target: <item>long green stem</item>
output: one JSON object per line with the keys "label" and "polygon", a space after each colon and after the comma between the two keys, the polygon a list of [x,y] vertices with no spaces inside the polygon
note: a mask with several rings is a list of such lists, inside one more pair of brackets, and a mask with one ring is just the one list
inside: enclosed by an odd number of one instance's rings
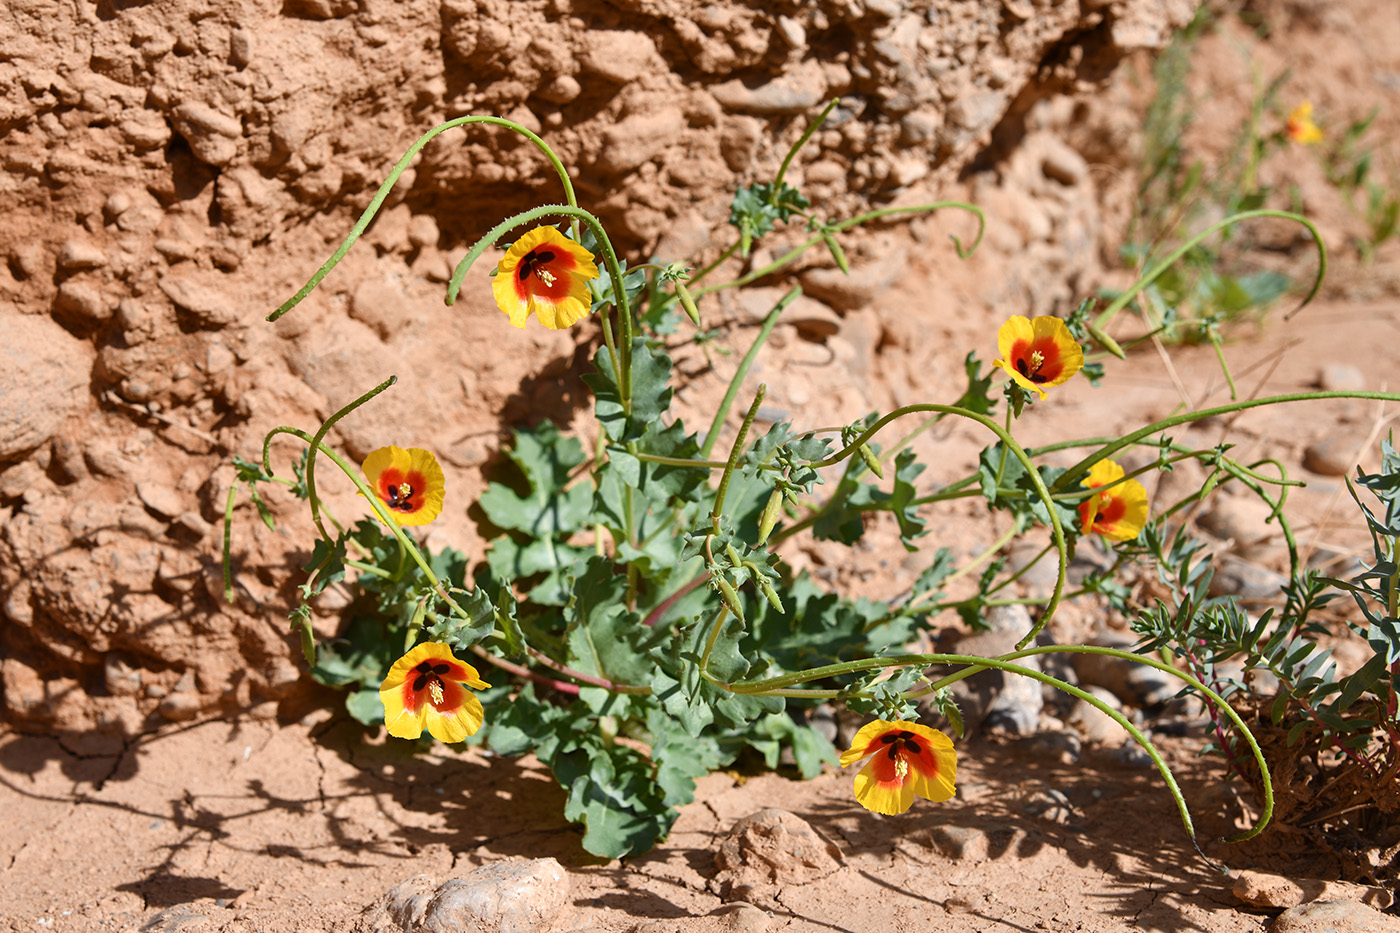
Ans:
{"label": "long green stem", "polygon": [[766,384],[760,384],[753,400],[734,442],[717,490],[711,513],[712,526],[716,534],[719,532],[724,503],[732,476],[742,455],[744,442],[766,393]]}
{"label": "long green stem", "polygon": [[765,318],[757,336],[739,365],[713,418],[705,439],[700,449],[701,458],[707,459],[713,451],[719,437],[720,430],[737,395],[744,379],[763,345],[771,333],[782,311],[801,294],[801,286],[793,286],[776,304]]}
{"label": "long green stem", "polygon": [[773,184],[775,193],[780,190],[786,173],[796,155],[828,117],[831,112],[839,102],[839,98],[832,98],[823,110],[808,126],[802,135],[790,148],[779,168]]}
{"label": "long green stem", "polygon": [[417,154],[434,138],[449,129],[468,124],[483,124],[503,126],[522,135],[533,143],[547,158],[559,177],[569,204],[576,207],[577,203],[571,181],[562,163],[551,147],[537,135],[516,122],[497,117],[471,115],[450,120],[435,127],[419,137],[396,164],[342,244],[334,253],[293,297],[285,302],[266,319],[271,323],[302,301],[339,262],[369,225],[391,190]]}
{"label": "long green stem", "polygon": [[1319,265],[1313,286],[1298,306],[1285,317],[1290,317],[1313,299],[1320,289],[1326,273],[1327,263],[1327,251],[1319,231],[1311,221],[1299,214],[1279,210],[1263,209],[1237,213],[1218,221],[1185,242],[1142,276],[1127,290],[1115,298],[1094,321],[1095,327],[1102,331],[1113,317],[1180,259],[1212,235],[1242,221],[1255,218],[1272,217],[1294,221],[1306,227],[1313,236],[1319,255]]}

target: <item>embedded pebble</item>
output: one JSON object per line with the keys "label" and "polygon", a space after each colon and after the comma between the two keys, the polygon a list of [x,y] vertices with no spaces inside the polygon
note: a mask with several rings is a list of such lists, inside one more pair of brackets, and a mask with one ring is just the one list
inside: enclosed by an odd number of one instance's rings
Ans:
{"label": "embedded pebble", "polygon": [[1031,757],[1054,760],[1064,764],[1073,764],[1079,761],[1082,751],[1082,740],[1076,732],[1068,730],[1060,730],[1037,733],[1019,741],[1016,746],[1019,752]]}
{"label": "embedded pebble", "polygon": [[1271,908],[1289,908],[1312,902],[1327,901],[1335,902],[1349,900],[1372,908],[1385,909],[1393,903],[1393,897],[1386,889],[1336,881],[1306,879],[1296,880],[1282,875],[1259,871],[1245,870],[1238,873],[1232,885],[1232,893],[1241,900],[1253,906]]}
{"label": "embedded pebble", "polygon": [[89,385],[94,353],[89,344],[73,337],[61,326],[43,315],[2,314],[4,336],[0,343],[0,428],[0,462],[14,460],[48,442],[66,418],[90,405]]}
{"label": "embedded pebble", "polygon": [[[1068,723],[1079,728],[1088,741],[1097,745],[1118,746],[1128,739],[1128,733],[1121,724],[1086,700],[1078,699],[1067,716]],[[1117,696],[1105,688],[1098,686],[1090,686],[1085,690],[1117,711],[1121,708]]]}
{"label": "embedded pebble", "polygon": [[419,248],[428,247],[435,247],[439,241],[440,233],[437,222],[431,215],[423,214],[416,214],[409,222],[407,232],[407,238],[412,245]]}
{"label": "embedded pebble", "polygon": [[569,904],[569,877],[553,857],[522,861],[496,862],[473,869],[463,876],[438,884],[432,876],[418,875],[393,888],[365,913],[361,927],[381,933],[458,933],[463,930],[484,933],[542,933],[559,928],[567,916]]}
{"label": "embedded pebble", "polygon": [[746,902],[741,901],[720,906],[707,915],[719,921],[719,929],[733,933],[765,933],[773,927],[773,918],[769,912]]}
{"label": "embedded pebble", "polygon": [[988,833],[978,828],[944,824],[936,827],[930,832],[930,840],[936,849],[949,858],[982,860],[987,857],[990,847]]}
{"label": "embedded pebble", "polygon": [[1216,560],[1216,572],[1210,582],[1209,591],[1212,596],[1235,596],[1242,601],[1255,602],[1273,599],[1279,596],[1287,581],[1284,575],[1254,563],[1225,555]]}
{"label": "embedded pebble", "polygon": [[179,492],[170,486],[155,481],[144,481],[136,483],[136,490],[138,497],[147,508],[166,519],[173,519],[186,511],[187,506]]}
{"label": "embedded pebble", "polygon": [[1337,362],[1325,364],[1319,368],[1317,383],[1320,389],[1327,391],[1363,391],[1366,387],[1366,379],[1361,369],[1355,365]]}
{"label": "embedded pebble", "polygon": [[809,59],[789,72],[767,83],[751,88],[739,79],[728,81],[711,88],[711,93],[727,110],[768,115],[802,113],[820,104],[827,92],[827,77],[819,62]]}
{"label": "embedded pebble", "polygon": [[1308,445],[1303,454],[1303,467],[1319,475],[1338,476],[1347,475],[1355,464],[1359,446],[1355,440],[1343,437],[1328,437]]}
{"label": "embedded pebble", "polygon": [[1382,913],[1374,908],[1355,900],[1337,900],[1309,903],[1290,908],[1278,916],[1271,928],[1271,933],[1400,933],[1400,919]]}
{"label": "embedded pebble", "polygon": [[174,108],[174,124],[176,129],[186,140],[195,156],[207,164],[217,166],[227,165],[237,154],[239,141],[244,133],[240,119],[220,112],[201,102],[187,101]]}
{"label": "embedded pebble", "polygon": [[543,100],[558,104],[568,103],[578,97],[582,90],[580,82],[571,75],[559,75],[546,84],[537,92],[537,96]]}
{"label": "embedded pebble", "polygon": [[738,820],[721,843],[714,856],[718,872],[711,881],[726,899],[740,898],[752,901],[764,895],[764,890],[774,885],[805,884],[827,876],[845,864],[845,858],[837,846],[824,838],[804,820],[789,812],[774,808],[767,808]]}
{"label": "embedded pebble", "polygon": [[607,173],[620,174],[630,171],[657,156],[670,145],[678,140],[684,127],[684,117],[677,111],[668,109],[654,112],[640,113],[626,118],[605,131],[603,148],[598,157],[598,167]]}
{"label": "embedded pebble", "polygon": [[112,318],[113,306],[106,296],[97,288],[87,283],[78,281],[66,281],[59,287],[54,305],[55,311],[72,319],[77,319],[87,323],[102,323]]}
{"label": "embedded pebble", "polygon": [[204,707],[204,701],[199,693],[192,691],[177,691],[164,696],[158,707],[159,714],[168,721],[175,722],[187,721],[196,717]]}
{"label": "embedded pebble", "polygon": [[57,266],[64,271],[74,271],[97,268],[105,265],[107,261],[106,255],[102,249],[88,242],[79,240],[68,240],[61,246],[57,256]]}
{"label": "embedded pebble", "polygon": [[592,29],[582,34],[586,47],[578,60],[584,70],[618,84],[626,84],[642,76],[659,58],[654,41],[644,33],[626,30]]}
{"label": "embedded pebble", "polygon": [[189,276],[170,274],[161,277],[158,281],[159,288],[176,306],[192,315],[202,324],[211,329],[220,329],[237,321],[239,314],[238,308],[226,291],[215,285],[207,285]]}
{"label": "embedded pebble", "polygon": [[1034,791],[1024,798],[1020,807],[1021,812],[1060,825],[1065,825],[1071,822],[1077,814],[1071,802],[1063,792],[1052,788],[1043,788]]}

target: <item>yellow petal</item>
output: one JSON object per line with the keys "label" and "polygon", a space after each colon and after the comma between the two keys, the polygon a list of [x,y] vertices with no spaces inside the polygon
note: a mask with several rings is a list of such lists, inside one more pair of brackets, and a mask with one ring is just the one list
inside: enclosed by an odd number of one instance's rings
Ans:
{"label": "yellow petal", "polygon": [[467,694],[456,710],[450,713],[441,713],[428,704],[425,708],[427,730],[434,738],[446,743],[457,743],[478,732],[484,720],[484,710],[479,700],[473,695]]}
{"label": "yellow petal", "polygon": [[907,812],[913,804],[915,797],[913,782],[907,779],[894,786],[881,784],[875,774],[876,761],[872,759],[856,777],[854,783],[854,795],[858,803],[871,811],[887,815],[897,815]]}
{"label": "yellow petal", "polygon": [[872,754],[879,749],[874,746],[880,736],[889,731],[896,730],[902,726],[898,723],[877,719],[862,726],[853,739],[851,747],[840,756],[840,766],[844,768]]}
{"label": "yellow petal", "polygon": [[1112,460],[1103,459],[1093,464],[1088,474],[1082,481],[1083,486],[1092,488],[1105,486],[1123,478],[1125,474],[1124,468]]}
{"label": "yellow petal", "polygon": [[1016,315],[1011,317],[999,328],[997,345],[1000,356],[1005,360],[1010,360],[1015,345],[1021,341],[1032,342],[1036,333],[1030,320],[1023,316]]}

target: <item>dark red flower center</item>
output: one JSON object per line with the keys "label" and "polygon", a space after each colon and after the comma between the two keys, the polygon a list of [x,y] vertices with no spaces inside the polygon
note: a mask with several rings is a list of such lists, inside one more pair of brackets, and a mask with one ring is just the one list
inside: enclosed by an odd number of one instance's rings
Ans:
{"label": "dark red flower center", "polygon": [[[531,274],[538,271],[546,286],[553,283],[549,280],[554,277],[543,267],[552,262],[556,259],[556,254],[551,250],[531,250],[520,262],[517,273],[519,279],[522,283],[527,280]],[[550,278],[545,278],[546,274]]]}
{"label": "dark red flower center", "polygon": [[450,665],[443,663],[434,664],[426,659],[413,669],[417,675],[412,688],[414,692],[421,692],[433,682],[442,683],[441,677],[451,670]]}
{"label": "dark red flower center", "polygon": [[1060,357],[1060,349],[1053,339],[1043,338],[1030,343],[1019,342],[1013,354],[1015,368],[1021,375],[1037,385],[1053,381],[1064,367]]}
{"label": "dark red flower center", "polygon": [[413,513],[421,509],[426,503],[427,482],[419,471],[410,471],[406,474],[395,467],[384,471],[378,481],[378,489],[380,497],[391,510],[407,513]]}
{"label": "dark red flower center", "polygon": [[888,746],[888,758],[897,759],[901,750],[906,750],[915,757],[921,754],[923,748],[916,740],[913,732],[906,730],[897,733],[887,733],[880,738],[880,742]]}

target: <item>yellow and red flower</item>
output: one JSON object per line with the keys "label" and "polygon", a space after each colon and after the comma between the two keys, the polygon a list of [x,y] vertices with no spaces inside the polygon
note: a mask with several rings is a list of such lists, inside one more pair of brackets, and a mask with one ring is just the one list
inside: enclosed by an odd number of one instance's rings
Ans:
{"label": "yellow and red flower", "polygon": [[1083,533],[1097,533],[1111,540],[1121,542],[1135,540],[1146,524],[1149,511],[1148,497],[1143,486],[1134,479],[1123,480],[1125,473],[1121,466],[1111,460],[1102,460],[1094,464],[1082,485],[1089,488],[1111,487],[1089,497],[1078,505]]}
{"label": "yellow and red flower", "polygon": [[369,485],[399,525],[410,526],[428,524],[440,514],[443,506],[445,482],[443,471],[432,453],[420,448],[403,449],[395,445],[375,450],[366,457],[362,467]]}
{"label": "yellow and red flower", "polygon": [[461,742],[478,731],[484,721],[484,710],[479,700],[466,688],[485,689],[490,685],[481,680],[476,668],[457,659],[447,645],[440,643],[425,643],[417,646],[395,662],[382,683],[379,694],[385,709],[385,721],[390,735],[417,740],[425,729],[436,739],[449,743]]}
{"label": "yellow and red flower", "polygon": [[1321,142],[1324,138],[1324,134],[1312,119],[1313,107],[1310,101],[1304,100],[1288,115],[1285,132],[1288,138],[1293,142],[1305,145],[1309,145]]}
{"label": "yellow and red flower", "polygon": [[1010,377],[1026,389],[1035,391],[1042,400],[1046,397],[1045,388],[1057,386],[1065,382],[1082,368],[1084,360],[1082,348],[1061,319],[1047,315],[1029,319],[1023,316],[1012,316],[998,331],[998,350],[1001,356],[993,364],[1004,369]]}
{"label": "yellow and red flower", "polygon": [[492,283],[493,294],[500,309],[509,316],[512,325],[521,329],[532,312],[547,329],[560,329],[570,326],[588,314],[591,308],[592,298],[586,283],[600,275],[592,253],[551,226],[541,226],[527,233],[515,241],[499,262]]}
{"label": "yellow and red flower", "polygon": [[911,807],[916,796],[935,802],[951,799],[955,794],[956,756],[951,740],[941,732],[917,723],[877,720],[863,726],[854,738],[851,748],[841,755],[840,765],[846,767],[870,756],[874,756],[855,778],[854,789],[856,800],[870,811],[890,815],[902,814]]}

